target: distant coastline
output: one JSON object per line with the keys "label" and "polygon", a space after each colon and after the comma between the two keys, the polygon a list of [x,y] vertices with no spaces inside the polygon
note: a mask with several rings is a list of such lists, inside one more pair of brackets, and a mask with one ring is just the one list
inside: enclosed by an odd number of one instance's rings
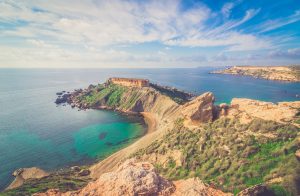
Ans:
{"label": "distant coastline", "polygon": [[234,66],[226,69],[214,71],[213,71],[209,73],[216,74],[223,74],[238,75],[251,76],[255,78],[260,78],[270,80],[282,81],[291,82],[300,82],[300,66]]}

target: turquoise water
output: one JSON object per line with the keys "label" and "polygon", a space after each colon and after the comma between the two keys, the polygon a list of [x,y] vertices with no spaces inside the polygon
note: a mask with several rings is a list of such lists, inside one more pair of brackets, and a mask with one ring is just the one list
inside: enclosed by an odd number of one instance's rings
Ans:
{"label": "turquoise water", "polygon": [[0,69],[0,191],[13,179],[11,174],[16,168],[37,166],[47,170],[53,170],[63,167],[93,162],[106,156],[131,143],[144,134],[145,130],[139,119],[123,116],[113,112],[89,110],[85,111],[79,111],[68,106],[61,106],[57,107],[54,103],[56,97],[55,93],[63,90],[70,91],[74,89],[86,87],[90,84],[95,84],[103,82],[111,76],[147,78],[156,83],[172,86],[198,94],[208,91],[215,93],[217,103],[228,102],[234,97],[243,97],[275,102],[300,100],[296,95],[300,93],[300,83],[289,83],[269,81],[247,77],[239,77],[227,75],[212,75],[207,73],[215,68],[200,68],[197,69],[85,69]]}

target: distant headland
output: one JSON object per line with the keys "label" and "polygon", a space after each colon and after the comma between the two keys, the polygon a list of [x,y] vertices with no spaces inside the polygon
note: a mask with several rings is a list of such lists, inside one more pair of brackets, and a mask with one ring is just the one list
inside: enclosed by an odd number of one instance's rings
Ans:
{"label": "distant headland", "polygon": [[240,75],[251,76],[256,78],[260,78],[270,80],[284,81],[291,82],[300,82],[300,65],[298,66],[235,66],[222,70],[214,71],[210,73],[217,74],[223,74]]}

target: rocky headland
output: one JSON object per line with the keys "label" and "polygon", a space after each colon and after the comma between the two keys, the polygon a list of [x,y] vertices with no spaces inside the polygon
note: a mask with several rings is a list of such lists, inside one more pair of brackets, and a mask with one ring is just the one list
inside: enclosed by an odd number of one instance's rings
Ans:
{"label": "rocky headland", "polygon": [[49,176],[49,173],[39,168],[35,167],[30,167],[32,168],[20,168],[13,172],[13,174],[12,174],[15,178],[15,179],[7,188],[7,190],[16,188],[22,185],[26,180],[31,179],[39,179],[44,177]]}
{"label": "rocky headland", "polygon": [[[233,99],[230,105],[224,104],[214,105],[214,94],[209,92],[196,96],[175,89],[152,85],[140,87],[127,85],[121,85],[108,82],[98,85],[91,85],[86,89],[80,89],[68,94],[61,103],[66,102],[72,106],[81,109],[106,109],[129,113],[143,114],[149,127],[148,133],[136,142],[88,168],[90,172],[87,177],[92,179],[89,184],[82,183],[79,187],[74,181],[69,182],[70,189],[63,189],[63,185],[50,186],[45,184],[48,190],[34,190],[41,195],[101,195],[100,190],[109,195],[223,195],[231,193],[243,195],[290,194],[295,195],[299,194],[300,172],[299,156],[300,142],[299,134],[300,120],[300,102],[288,102],[272,103],[246,99]],[[21,190],[22,186],[11,191]]]}
{"label": "rocky headland", "polygon": [[274,80],[292,82],[300,82],[300,66],[249,66],[235,66],[222,70],[214,71],[210,73],[217,74],[225,74],[238,75],[251,76],[255,78],[260,78],[270,80]]}

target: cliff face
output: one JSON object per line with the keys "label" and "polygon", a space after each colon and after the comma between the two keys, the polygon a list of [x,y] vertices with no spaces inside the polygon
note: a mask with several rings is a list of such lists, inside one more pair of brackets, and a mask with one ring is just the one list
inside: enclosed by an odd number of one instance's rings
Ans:
{"label": "cliff face", "polygon": [[291,67],[276,66],[270,67],[272,66],[268,66],[262,67],[264,66],[234,66],[227,69],[213,72],[211,73],[220,74],[243,75],[250,76],[257,78],[261,78],[271,80],[287,81],[294,82],[300,82],[300,74],[299,70],[300,70],[299,66]]}

